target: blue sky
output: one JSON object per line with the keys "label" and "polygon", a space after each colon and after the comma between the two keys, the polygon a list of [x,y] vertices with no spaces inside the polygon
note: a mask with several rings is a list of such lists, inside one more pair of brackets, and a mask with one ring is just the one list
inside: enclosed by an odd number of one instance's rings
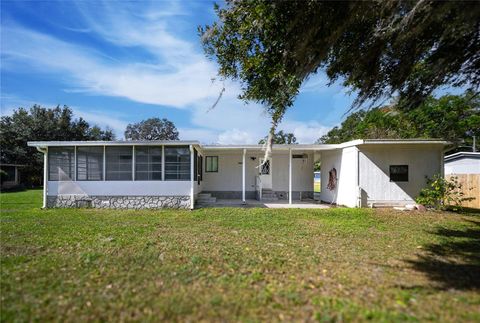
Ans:
{"label": "blue sky", "polygon": [[[126,124],[152,117],[167,118],[174,122],[179,130],[181,139],[193,139],[208,143],[236,144],[243,143],[255,143],[268,132],[269,119],[261,105],[246,104],[236,98],[239,92],[239,84],[231,81],[223,83],[216,78],[216,64],[204,56],[196,27],[214,22],[213,1],[164,1],[142,2],[85,1],[73,2],[1,1],[1,103],[2,115],[9,114],[17,107],[28,107],[36,103],[46,106],[67,105],[90,123],[112,128],[121,140]],[[339,124],[353,99],[338,83],[328,88],[325,75],[319,74],[313,76],[304,84],[295,104],[287,113],[279,129],[294,133],[301,143],[311,143],[333,126]],[[227,89],[216,108],[210,110],[223,85]]]}

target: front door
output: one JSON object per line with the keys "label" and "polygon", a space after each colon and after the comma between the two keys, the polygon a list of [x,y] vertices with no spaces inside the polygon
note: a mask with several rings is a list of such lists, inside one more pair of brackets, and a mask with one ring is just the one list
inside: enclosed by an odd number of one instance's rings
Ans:
{"label": "front door", "polygon": [[271,158],[269,158],[264,162],[263,163],[264,159],[260,158],[259,174],[262,184],[262,188],[265,189],[272,189],[272,171],[271,167],[272,163],[271,162]]}

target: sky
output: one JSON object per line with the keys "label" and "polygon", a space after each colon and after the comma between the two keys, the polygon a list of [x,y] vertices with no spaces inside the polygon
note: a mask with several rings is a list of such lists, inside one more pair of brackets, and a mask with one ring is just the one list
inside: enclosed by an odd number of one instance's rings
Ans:
{"label": "sky", "polygon": [[[18,107],[30,107],[34,104],[50,107],[67,105],[73,109],[75,115],[104,128],[108,126],[114,131],[118,139],[122,139],[126,125],[153,117],[166,118],[174,122],[182,140],[197,140],[209,144],[239,144],[256,143],[268,133],[270,119],[261,105],[239,101],[240,83],[229,80],[222,81],[217,77],[217,63],[204,55],[197,30],[198,26],[210,24],[216,19],[212,1],[154,1],[150,2],[76,1],[7,1],[1,0],[1,67],[1,115],[9,115]],[[299,143],[312,143],[343,119],[355,97],[339,84],[327,85],[326,74],[320,73],[310,77],[303,85],[293,107],[289,109],[278,129],[294,133]],[[211,109],[223,86],[225,91],[217,106]]]}

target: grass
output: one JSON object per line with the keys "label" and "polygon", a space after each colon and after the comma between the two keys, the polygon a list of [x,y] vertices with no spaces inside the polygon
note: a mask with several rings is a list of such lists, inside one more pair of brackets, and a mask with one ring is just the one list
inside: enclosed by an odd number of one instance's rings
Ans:
{"label": "grass", "polygon": [[480,215],[474,214],[397,212],[389,210],[351,209],[340,208],[323,210],[296,209],[204,209],[192,211],[136,211],[77,209],[61,209],[41,210],[41,190],[1,194],[1,234],[0,238],[1,280],[1,321],[156,321],[161,320],[184,321],[334,321],[480,321]]}
{"label": "grass", "polygon": [[314,182],[314,191],[315,193],[319,193],[321,190],[321,182]]}

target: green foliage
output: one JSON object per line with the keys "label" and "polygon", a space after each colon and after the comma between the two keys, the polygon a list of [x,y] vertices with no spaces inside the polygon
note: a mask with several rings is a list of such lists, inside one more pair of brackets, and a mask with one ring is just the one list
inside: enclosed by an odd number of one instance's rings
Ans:
{"label": "green foliage", "polygon": [[458,178],[452,175],[449,180],[439,175],[435,175],[432,179],[428,179],[426,188],[422,189],[416,200],[416,202],[430,208],[438,210],[446,210],[450,206],[461,207],[462,202],[471,200],[474,198],[465,197],[465,194],[462,190],[462,185],[458,182]]}
{"label": "green foliage", "polygon": [[127,127],[125,133],[125,138],[128,140],[179,140],[179,133],[173,122],[172,122],[165,118],[161,119],[157,118],[149,118],[138,123],[130,124]]}
{"label": "green foliage", "polygon": [[437,138],[451,141],[457,145],[472,145],[472,135],[480,136],[480,97],[469,91],[462,95],[446,95],[437,99],[432,97],[427,98],[424,103],[413,109],[403,110],[393,106],[372,109],[368,111],[362,110],[353,113],[346,118],[339,127],[335,127],[317,141],[323,143],[339,143],[356,139],[365,139],[386,138],[390,139],[411,138]]}
{"label": "green foliage", "polygon": [[1,144],[0,157],[1,163],[12,164],[19,164],[28,166],[22,168],[22,181],[29,185],[40,185],[41,181],[43,160],[43,155],[34,148],[26,146],[28,141],[79,140],[114,140],[114,134],[110,129],[102,130],[97,126],[91,126],[82,118],[74,119],[72,110],[66,106],[62,108],[58,106],[52,109],[42,107],[38,105],[35,105],[28,110],[24,108],[15,109],[11,116],[2,116],[0,123],[0,138]]}
{"label": "green foliage", "polygon": [[354,106],[358,107],[366,102],[375,102],[398,93],[403,107],[412,107],[443,85],[476,87],[480,82],[480,31],[478,24],[480,13],[480,1],[470,1],[335,1],[295,0],[287,1],[241,1],[227,0],[224,7],[214,6],[219,20],[211,25],[198,28],[207,55],[215,59],[219,65],[219,76],[239,80],[242,84],[241,99],[254,101],[265,105],[272,116],[274,125],[280,121],[287,108],[291,107],[303,81],[319,70],[325,71],[331,82],[338,80],[359,94]]}
{"label": "green foliage", "polygon": [[[284,130],[280,130],[280,131],[275,133],[273,137],[273,143],[276,144],[296,144],[297,140],[294,134],[292,133],[286,133],[282,131]],[[265,137],[259,141],[259,144],[264,144],[268,141],[268,136]]]}

